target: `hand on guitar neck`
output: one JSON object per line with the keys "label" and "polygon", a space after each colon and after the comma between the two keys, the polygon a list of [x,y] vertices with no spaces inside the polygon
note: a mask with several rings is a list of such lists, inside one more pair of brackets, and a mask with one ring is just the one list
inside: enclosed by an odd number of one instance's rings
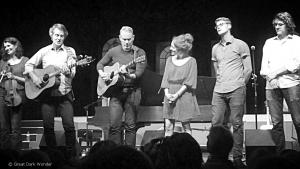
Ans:
{"label": "hand on guitar neck", "polygon": [[87,56],[82,59],[76,61],[76,63],[73,63],[67,66],[67,65],[63,67],[59,68],[56,66],[50,65],[42,69],[33,69],[33,71],[27,72],[24,73],[30,75],[25,78],[25,92],[26,96],[30,99],[34,99],[40,95],[45,89],[50,88],[54,86],[56,86],[56,77],[60,75],[61,73],[68,77],[71,73],[71,69],[72,67],[81,66],[86,66],[88,65],[95,60],[91,56]]}
{"label": "hand on guitar neck", "polygon": [[66,66],[68,65],[63,65],[65,66],[62,66],[61,71],[61,73],[68,77],[69,76],[71,75],[71,71],[70,67]]}

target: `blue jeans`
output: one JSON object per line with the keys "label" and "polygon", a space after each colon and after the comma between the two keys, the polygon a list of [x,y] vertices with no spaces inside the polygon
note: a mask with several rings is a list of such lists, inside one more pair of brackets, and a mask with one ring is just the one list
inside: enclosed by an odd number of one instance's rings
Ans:
{"label": "blue jeans", "polygon": [[243,121],[244,109],[246,92],[246,88],[247,87],[243,86],[231,92],[225,93],[219,93],[215,92],[213,93],[212,104],[212,112],[213,116],[212,121],[212,126],[223,125],[227,127],[227,122],[231,122],[233,129],[233,136],[234,142],[232,151],[234,160],[235,159],[241,159],[242,157],[243,145]]}
{"label": "blue jeans", "polygon": [[299,85],[288,88],[276,89],[269,90],[268,88],[266,91],[266,97],[268,104],[272,121],[273,127],[271,134],[272,132],[272,137],[277,147],[277,152],[280,152],[285,149],[285,136],[283,126],[284,125],[283,118],[283,98],[285,99],[291,114],[292,120],[296,130],[299,145],[300,143],[300,139],[299,141],[300,133],[300,85]]}
{"label": "blue jeans", "polygon": [[[118,144],[122,144],[129,145],[133,147],[135,147],[136,139],[136,125],[137,107],[140,103],[141,96],[141,92],[140,89],[135,89],[132,91],[122,92],[117,96],[111,97],[109,104],[110,108],[110,120],[109,139],[113,141]],[[122,121],[123,113],[125,113],[125,119],[124,124]],[[125,133],[123,133],[123,130],[125,130]]]}
{"label": "blue jeans", "polygon": [[72,100],[72,96],[71,92],[64,96],[60,96],[52,97],[50,96],[41,100],[41,110],[43,119],[44,131],[45,141],[48,147],[49,147],[53,148],[57,146],[55,134],[54,129],[54,118],[57,112],[61,116],[64,130],[65,132],[65,141],[67,150],[70,152],[70,156],[75,154],[75,146],[76,140],[74,123],[73,118],[74,113],[73,109]]}

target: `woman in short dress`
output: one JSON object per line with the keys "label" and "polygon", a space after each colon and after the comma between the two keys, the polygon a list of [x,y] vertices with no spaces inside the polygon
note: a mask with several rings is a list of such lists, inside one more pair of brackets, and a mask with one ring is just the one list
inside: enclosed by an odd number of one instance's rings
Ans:
{"label": "woman in short dress", "polygon": [[191,34],[187,33],[174,37],[172,41],[170,49],[171,51],[171,56],[167,59],[166,64],[165,70],[162,81],[161,86],[165,93],[163,105],[163,117],[165,120],[165,136],[169,136],[173,134],[176,120],[182,123],[183,130],[191,135],[192,132],[190,124],[191,119],[200,114],[195,92],[197,84],[197,66],[196,59],[189,55],[189,53],[192,48],[193,38]]}

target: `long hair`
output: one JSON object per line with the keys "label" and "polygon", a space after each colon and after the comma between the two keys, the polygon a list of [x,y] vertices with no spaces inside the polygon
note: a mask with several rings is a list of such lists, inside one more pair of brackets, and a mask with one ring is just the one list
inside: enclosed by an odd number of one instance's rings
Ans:
{"label": "long hair", "polygon": [[14,37],[8,37],[4,39],[2,43],[0,53],[1,51],[1,56],[3,60],[7,61],[10,57],[5,50],[4,45],[4,43],[10,43],[14,45],[15,47],[16,45],[16,52],[15,54],[17,58],[21,58],[23,55],[23,50],[21,42],[16,38]]}
{"label": "long hair", "polygon": [[279,20],[283,22],[286,26],[288,33],[289,34],[293,35],[295,32],[296,25],[295,24],[291,15],[287,12],[279,12],[281,13],[277,13],[272,22],[273,26],[275,22],[275,20]]}

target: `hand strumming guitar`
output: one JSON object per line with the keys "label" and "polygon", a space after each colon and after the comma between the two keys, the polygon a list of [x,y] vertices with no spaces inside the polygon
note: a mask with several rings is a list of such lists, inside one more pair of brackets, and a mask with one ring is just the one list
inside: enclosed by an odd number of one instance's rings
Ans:
{"label": "hand strumming guitar", "polygon": [[32,80],[32,81],[38,88],[42,88],[41,85],[43,82],[43,80],[36,75],[35,75],[33,71],[27,73],[29,74],[29,75]]}
{"label": "hand strumming guitar", "polygon": [[135,74],[131,74],[129,73],[126,65],[122,65],[120,68],[120,73],[122,74],[127,78],[131,79],[135,79],[136,77],[136,75]]}
{"label": "hand strumming guitar", "polygon": [[98,70],[99,76],[105,81],[110,80],[110,74],[102,71],[103,70]]}

